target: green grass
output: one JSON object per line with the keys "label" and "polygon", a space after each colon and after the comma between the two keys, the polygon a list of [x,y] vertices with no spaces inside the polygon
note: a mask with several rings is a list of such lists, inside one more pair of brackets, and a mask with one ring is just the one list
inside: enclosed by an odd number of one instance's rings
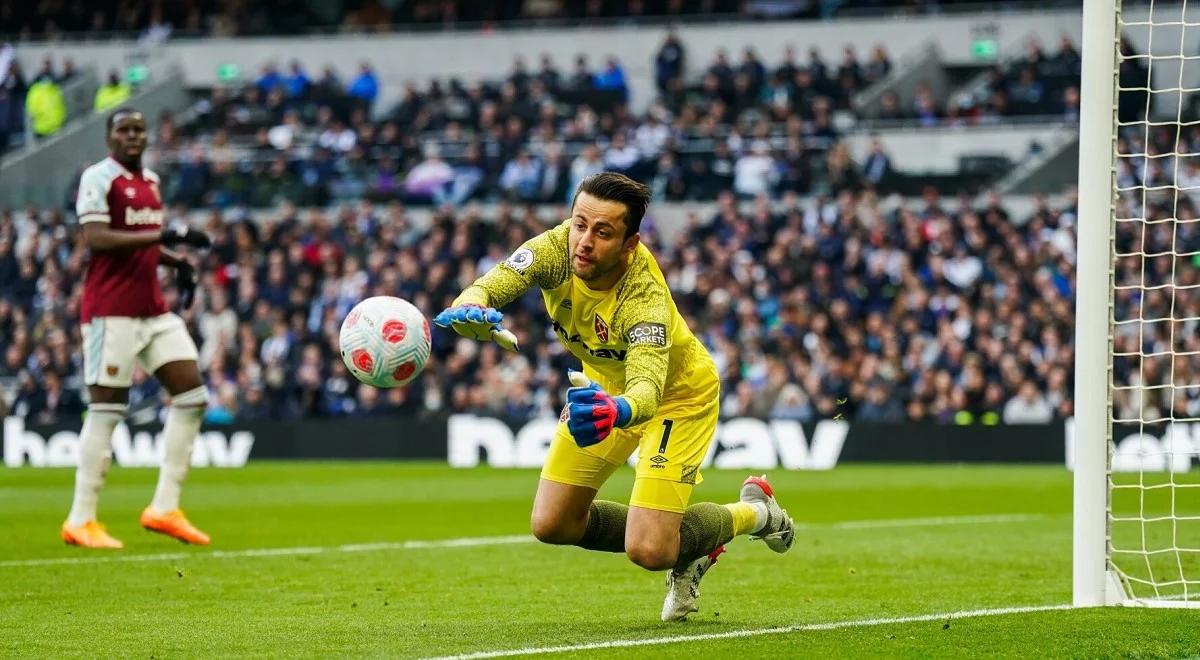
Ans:
{"label": "green grass", "polygon": [[[770,475],[780,497],[804,527],[792,552],[782,557],[741,538],[705,579],[700,612],[682,624],[659,623],[664,577],[634,567],[622,557],[522,542],[488,546],[326,551],[290,556],[222,556],[213,552],[525,534],[536,471],[452,470],[441,466],[386,463],[259,463],[241,470],[196,470],[184,491],[188,515],[215,538],[213,549],[191,548],[141,530],[135,521],[152,493],[155,471],[114,468],[101,501],[101,518],[127,549],[106,555],[63,546],[56,534],[70,501],[72,471],[23,469],[0,471],[0,655],[19,657],[410,657],[711,634],[980,609],[1063,604],[1070,601],[1071,476],[1059,467],[853,466],[822,473],[777,471]],[[874,657],[1183,657],[1200,654],[1200,611],[1111,609],[1041,612],[792,632],[575,651],[577,657]],[[695,499],[731,500],[744,474],[710,470]],[[621,470],[604,493],[624,500],[632,477]],[[145,561],[96,563],[92,558],[161,554],[171,556]],[[91,563],[15,564],[49,558],[77,558]],[[906,524],[899,519],[952,518]]]}

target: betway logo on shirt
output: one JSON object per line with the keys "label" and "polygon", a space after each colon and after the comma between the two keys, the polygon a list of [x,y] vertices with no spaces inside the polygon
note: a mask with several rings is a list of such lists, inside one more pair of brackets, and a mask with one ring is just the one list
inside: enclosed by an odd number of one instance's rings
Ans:
{"label": "betway logo on shirt", "polygon": [[[59,431],[47,437],[26,428],[24,419],[16,416],[5,418],[3,426],[3,454],[5,467],[72,467],[77,465],[80,440],[77,431]],[[191,465],[195,467],[244,467],[254,443],[254,435],[247,431],[236,431],[229,435],[218,431],[199,432],[193,447]],[[164,447],[161,434],[141,431],[131,434],[127,425],[121,422],[114,430],[112,437],[112,447],[115,463],[128,467],[158,467],[161,463]]]}
{"label": "betway logo on shirt", "polygon": [[580,335],[569,335],[566,330],[557,320],[551,319],[553,329],[564,342],[569,343],[578,344],[585,351],[594,357],[614,360],[619,361],[624,361],[628,352],[623,349],[600,348],[594,349],[586,345],[582,340]]}
{"label": "betway logo on shirt", "polygon": [[125,215],[125,224],[129,226],[152,225],[163,225],[164,214],[162,210],[158,209],[149,208],[137,210],[127,208]]}
{"label": "betway logo on shirt", "polygon": [[[772,420],[768,422],[752,418],[734,418],[718,424],[715,437],[701,466],[734,469],[771,469],[775,468],[821,470],[833,469],[838,462],[849,428],[846,421],[827,420],[817,423],[810,441],[800,423],[788,420]],[[453,467],[475,467],[479,462],[482,448],[487,466],[495,467],[539,467],[543,465],[558,424],[557,418],[532,419],[514,433],[507,424],[497,418],[460,414],[451,416],[448,421],[448,462]],[[630,465],[636,465],[637,451],[630,458]]]}

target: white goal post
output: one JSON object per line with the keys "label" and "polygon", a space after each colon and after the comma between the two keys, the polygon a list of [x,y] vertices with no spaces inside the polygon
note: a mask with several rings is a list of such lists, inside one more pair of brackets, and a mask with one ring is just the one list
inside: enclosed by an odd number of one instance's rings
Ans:
{"label": "white goal post", "polygon": [[[1191,466],[1200,446],[1200,118],[1200,11],[1189,11],[1187,4],[1085,0],[1083,6],[1076,284],[1073,600],[1075,606],[1128,605],[1163,607],[1200,607],[1200,480]],[[1120,461],[1114,460],[1114,438],[1121,440]]]}

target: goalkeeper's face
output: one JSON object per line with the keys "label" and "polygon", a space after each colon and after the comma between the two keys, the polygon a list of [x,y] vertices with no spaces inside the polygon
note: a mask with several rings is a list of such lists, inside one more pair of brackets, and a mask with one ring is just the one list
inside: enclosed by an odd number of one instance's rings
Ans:
{"label": "goalkeeper's face", "polygon": [[569,239],[572,273],[595,288],[605,288],[614,284],[623,276],[628,264],[628,257],[637,246],[639,235],[635,234],[627,238],[625,221],[626,209],[623,203],[599,199],[587,193],[580,193],[575,200]]}

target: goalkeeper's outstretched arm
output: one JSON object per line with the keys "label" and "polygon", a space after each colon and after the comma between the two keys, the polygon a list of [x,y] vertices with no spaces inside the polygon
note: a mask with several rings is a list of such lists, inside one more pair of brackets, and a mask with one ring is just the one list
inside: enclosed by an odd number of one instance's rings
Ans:
{"label": "goalkeeper's outstretched arm", "polygon": [[519,297],[533,285],[546,290],[556,288],[567,279],[569,272],[568,224],[564,222],[526,242],[505,261],[495,266],[464,290],[454,301],[453,305],[473,304],[485,307],[501,308]]}

